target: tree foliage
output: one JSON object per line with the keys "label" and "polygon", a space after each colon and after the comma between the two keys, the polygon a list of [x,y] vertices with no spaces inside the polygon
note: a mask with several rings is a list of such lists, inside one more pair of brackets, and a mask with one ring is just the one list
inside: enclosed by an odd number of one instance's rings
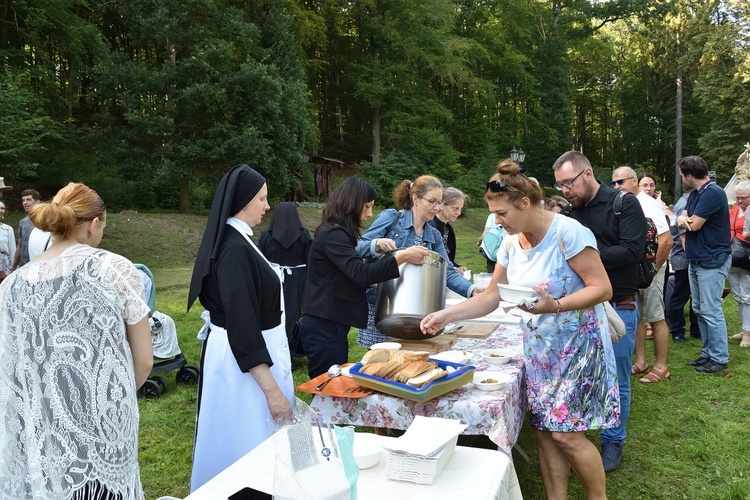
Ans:
{"label": "tree foliage", "polygon": [[662,191],[669,191],[674,175],[678,74],[683,80],[683,154],[703,154],[722,182],[728,180],[742,145],[750,139],[750,34],[747,3],[739,0],[402,0],[183,0],[97,2],[83,0],[5,0],[0,9],[0,174],[16,186],[35,186],[48,196],[68,180],[83,180],[99,190],[112,208],[205,208],[219,177],[233,164],[245,162],[261,170],[268,179],[272,200],[281,199],[298,176],[310,179],[312,168],[301,160],[311,154],[337,158],[362,169],[383,194],[402,180],[429,172],[473,195],[474,203],[481,204],[482,187],[493,168],[515,146],[527,151],[525,169],[546,185],[552,184],[551,162],[571,147],[583,151],[605,178],[610,168],[624,164],[656,173]]}

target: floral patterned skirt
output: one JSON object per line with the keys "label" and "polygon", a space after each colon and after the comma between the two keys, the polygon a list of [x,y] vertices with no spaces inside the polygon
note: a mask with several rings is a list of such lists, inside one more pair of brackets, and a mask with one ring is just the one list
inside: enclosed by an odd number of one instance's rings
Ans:
{"label": "floral patterned skirt", "polygon": [[559,315],[547,314],[532,316],[522,324],[524,335],[524,358],[526,370],[526,388],[531,424],[535,429],[559,432],[575,432],[616,427],[619,423],[620,413],[619,396],[614,355],[606,324],[598,319],[594,309],[564,312]]}

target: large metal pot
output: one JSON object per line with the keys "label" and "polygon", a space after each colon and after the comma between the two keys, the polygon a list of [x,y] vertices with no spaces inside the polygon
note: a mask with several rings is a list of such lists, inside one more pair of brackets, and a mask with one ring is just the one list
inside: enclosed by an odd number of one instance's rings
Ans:
{"label": "large metal pot", "polygon": [[399,265],[400,277],[379,284],[375,316],[376,328],[384,334],[396,338],[415,340],[425,338],[419,327],[421,320],[430,313],[445,308],[447,261],[439,253],[430,251],[422,266],[406,263]]}

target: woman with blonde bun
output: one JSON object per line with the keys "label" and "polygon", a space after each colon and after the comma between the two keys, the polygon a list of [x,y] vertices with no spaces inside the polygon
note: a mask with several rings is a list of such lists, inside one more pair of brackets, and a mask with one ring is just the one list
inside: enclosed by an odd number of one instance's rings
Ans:
{"label": "woman with blonde bun", "polygon": [[0,470],[0,499],[44,498],[49,499],[144,499],[137,458],[139,414],[136,391],[147,378],[153,364],[148,315],[140,274],[129,260],[98,248],[106,222],[105,205],[96,192],[83,184],[70,183],[59,191],[51,202],[38,204],[29,211],[29,217],[35,226],[54,235],[51,247],[0,283]]}

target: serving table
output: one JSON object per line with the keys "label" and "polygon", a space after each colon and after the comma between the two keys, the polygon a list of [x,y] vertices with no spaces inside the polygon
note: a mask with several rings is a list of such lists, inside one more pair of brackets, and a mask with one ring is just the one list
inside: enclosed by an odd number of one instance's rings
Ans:
{"label": "serving table", "polygon": [[[322,415],[324,421],[336,424],[396,429],[407,429],[416,415],[460,420],[467,425],[464,435],[485,435],[509,456],[518,438],[522,426],[526,407],[522,345],[522,335],[517,316],[503,321],[486,339],[460,338],[450,350],[462,350],[470,353],[470,359],[465,363],[475,366],[478,371],[488,370],[507,372],[510,376],[510,381],[498,391],[484,392],[469,384],[421,404],[397,397],[377,392],[357,399],[319,394],[315,395],[310,405],[311,410]],[[517,353],[506,365],[488,364],[479,354],[487,348],[510,348]]]}
{"label": "serving table", "polygon": [[[505,454],[491,450],[457,446],[442,472],[431,485],[421,485],[409,482],[391,480],[385,477],[386,458],[384,454],[376,466],[360,471],[357,483],[358,499],[389,499],[430,500],[437,499],[454,500],[458,498],[510,500],[517,500],[522,498],[518,480],[511,461]],[[273,484],[275,460],[275,450],[273,437],[271,437],[188,496],[184,500],[208,500],[225,499],[246,486],[267,493],[273,493]],[[394,437],[376,436],[385,447]]]}

